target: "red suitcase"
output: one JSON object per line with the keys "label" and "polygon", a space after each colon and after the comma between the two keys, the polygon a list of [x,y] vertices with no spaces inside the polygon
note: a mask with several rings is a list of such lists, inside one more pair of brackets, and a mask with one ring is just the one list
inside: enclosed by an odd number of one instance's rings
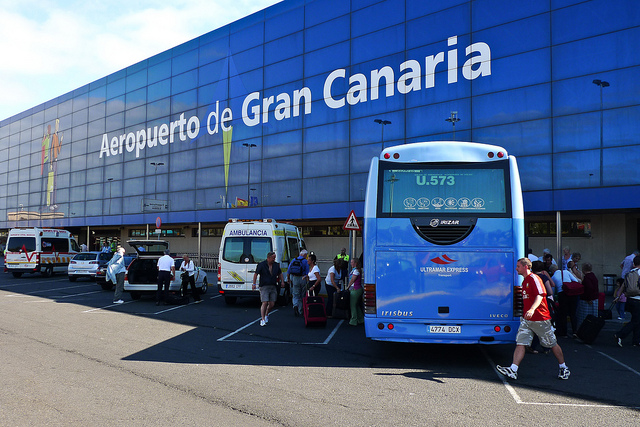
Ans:
{"label": "red suitcase", "polygon": [[316,296],[309,296],[307,291],[307,295],[303,297],[303,313],[306,327],[311,326],[326,326],[327,318],[324,301],[322,297]]}

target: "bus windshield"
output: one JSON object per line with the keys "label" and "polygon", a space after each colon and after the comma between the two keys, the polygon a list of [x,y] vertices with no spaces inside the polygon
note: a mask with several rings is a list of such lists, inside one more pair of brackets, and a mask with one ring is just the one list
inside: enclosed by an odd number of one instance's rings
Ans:
{"label": "bus windshield", "polygon": [[461,164],[451,165],[401,165],[397,163],[381,162],[379,210],[379,216],[410,216],[439,213],[454,214],[471,214],[475,216],[490,215],[494,217],[510,216],[508,177],[505,170],[508,165],[506,161],[497,162],[480,166],[476,165],[470,166]]}

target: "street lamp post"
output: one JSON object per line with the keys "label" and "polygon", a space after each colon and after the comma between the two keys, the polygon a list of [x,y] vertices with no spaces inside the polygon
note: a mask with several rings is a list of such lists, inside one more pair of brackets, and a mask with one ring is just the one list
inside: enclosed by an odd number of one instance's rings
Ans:
{"label": "street lamp post", "polygon": [[388,120],[379,119],[375,119],[374,122],[381,125],[382,129],[381,132],[381,142],[384,142],[384,127],[387,125],[391,124],[392,122]]}
{"label": "street lamp post", "polygon": [[108,178],[107,180],[109,184],[109,210],[108,208],[109,216],[111,213],[111,201],[112,193],[111,189],[112,183],[114,179],[115,178]]}
{"label": "street lamp post", "polygon": [[247,184],[248,188],[247,193],[247,206],[248,208],[250,197],[250,161],[251,157],[250,152],[251,154],[251,148],[256,147],[257,147],[257,145],[252,143],[242,143],[243,146],[248,148],[248,163],[247,170],[248,168],[247,177]]}
{"label": "street lamp post", "polygon": [[158,196],[156,196],[157,190],[157,167],[159,166],[163,166],[164,164],[164,162],[150,162],[150,165],[154,166],[154,198]]}
{"label": "street lamp post", "polygon": [[461,120],[457,117],[458,112],[456,111],[452,111],[449,118],[446,118],[445,121],[451,122],[453,127],[453,140],[455,141],[455,123]]}
{"label": "street lamp post", "polygon": [[600,187],[604,186],[603,185],[603,126],[603,93],[602,88],[610,86],[609,82],[598,79],[594,79],[593,84],[599,86],[600,90]]}

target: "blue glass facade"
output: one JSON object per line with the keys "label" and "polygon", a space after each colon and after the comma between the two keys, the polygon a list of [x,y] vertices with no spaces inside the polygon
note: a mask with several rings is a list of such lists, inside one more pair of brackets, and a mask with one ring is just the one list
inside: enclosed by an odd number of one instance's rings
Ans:
{"label": "blue glass facade", "polygon": [[[603,209],[638,209],[640,171],[628,161],[637,157],[640,140],[640,58],[634,50],[640,37],[640,4],[634,0],[556,0],[514,3],[506,0],[445,0],[436,2],[404,0],[287,0],[0,122],[0,229],[18,225],[87,226],[154,223],[158,216],[164,223],[223,222],[228,218],[344,219],[352,208],[360,216],[369,161],[385,147],[417,141],[453,139],[450,112],[456,111],[455,139],[502,145],[519,160],[527,213]],[[593,83],[597,78],[610,84],[604,88]],[[375,118],[391,121],[389,125],[377,125]]]}

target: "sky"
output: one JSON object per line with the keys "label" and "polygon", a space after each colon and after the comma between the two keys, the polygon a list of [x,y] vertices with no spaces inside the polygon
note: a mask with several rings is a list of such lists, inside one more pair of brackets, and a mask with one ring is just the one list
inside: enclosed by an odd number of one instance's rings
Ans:
{"label": "sky", "polygon": [[2,55],[0,62],[0,121],[103,77],[274,4],[280,0],[80,0],[0,0],[0,51]]}

